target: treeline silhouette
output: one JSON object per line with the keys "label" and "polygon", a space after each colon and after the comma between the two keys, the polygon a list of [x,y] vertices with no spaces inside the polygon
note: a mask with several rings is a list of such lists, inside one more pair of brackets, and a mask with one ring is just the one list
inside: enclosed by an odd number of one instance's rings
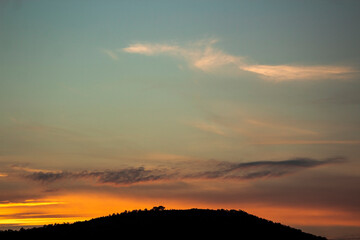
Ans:
{"label": "treeline silhouette", "polygon": [[26,229],[21,229],[17,231],[11,230],[0,231],[0,239],[15,239],[24,237],[28,238],[35,237],[34,239],[83,239],[87,238],[112,239],[123,239],[128,238],[137,239],[141,238],[148,239],[214,239],[241,239],[246,240],[259,239],[264,240],[268,239],[285,240],[324,240],[327,238],[312,235],[290,227],[254,216],[240,210],[212,210],[208,209],[166,210],[162,205],[149,210],[134,210],[97,218],[81,222],[46,225],[42,227]]}

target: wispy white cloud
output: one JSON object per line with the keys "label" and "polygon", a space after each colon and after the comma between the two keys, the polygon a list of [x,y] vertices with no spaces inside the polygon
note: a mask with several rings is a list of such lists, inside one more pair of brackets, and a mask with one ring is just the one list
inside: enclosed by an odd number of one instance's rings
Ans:
{"label": "wispy white cloud", "polygon": [[215,115],[204,120],[200,120],[186,123],[185,124],[203,132],[209,133],[237,141],[245,144],[256,145],[360,145],[360,140],[356,139],[334,139],[328,131],[324,131],[313,125],[313,126],[299,122],[280,120],[282,119],[263,119],[259,120],[253,117],[245,116],[241,114],[232,116],[225,116],[225,113],[223,116]]}
{"label": "wispy white cloud", "polygon": [[165,53],[168,54],[173,54],[186,55],[187,53],[185,49],[180,48],[180,47],[175,45],[159,44],[143,44],[137,43],[139,44],[133,44],[128,47],[123,49],[123,51],[130,53],[135,53],[147,55],[153,55]]}
{"label": "wispy white cloud", "polygon": [[319,133],[315,131],[307,129],[282,124],[278,123],[261,121],[253,119],[248,119],[244,122],[247,124],[248,128],[251,126],[256,128],[257,129],[261,129],[260,131],[264,132],[264,129],[270,129],[278,133],[285,132],[289,135],[299,135],[303,136],[310,135],[314,136],[319,135]]}
{"label": "wispy white cloud", "polygon": [[118,61],[118,56],[116,52],[108,49],[102,49],[102,52],[108,56],[112,59],[116,61],[117,59]]}
{"label": "wispy white cloud", "polygon": [[264,145],[360,145],[360,141],[358,140],[267,140],[263,141],[259,140],[261,141],[255,141],[251,144]]}
{"label": "wispy white cloud", "polygon": [[146,55],[150,56],[163,54],[170,55],[176,57],[185,59],[189,64],[191,66],[206,72],[210,72],[219,67],[231,64],[239,65],[242,61],[243,57],[234,56],[227,54],[220,50],[213,47],[213,44],[218,41],[215,39],[211,39],[209,40],[199,41],[188,45],[187,47],[182,47],[178,45],[160,44],[138,43],[129,45],[128,47],[121,49],[128,53],[133,53]]}
{"label": "wispy white cloud", "polygon": [[224,66],[234,66],[240,71],[250,72],[258,75],[265,80],[278,81],[304,80],[327,79],[342,79],[347,78],[353,74],[358,72],[357,70],[347,66],[323,65],[308,66],[287,64],[279,65],[265,65],[249,64],[244,57],[229,54],[213,46],[218,41],[215,39],[211,39],[209,40],[199,41],[184,47],[177,44],[162,44],[140,43],[132,44],[127,47],[122,49],[123,52],[141,54],[150,56],[164,54],[184,59],[188,62],[190,66],[201,70],[205,72],[212,72]]}
{"label": "wispy white cloud", "polygon": [[192,62],[195,67],[207,72],[211,71],[214,67],[216,68],[227,65],[232,64],[238,65],[242,63],[242,59],[243,58],[230,55],[218,50],[211,47],[207,47],[202,53],[199,57],[195,57]]}
{"label": "wispy white cloud", "polygon": [[316,79],[320,79],[337,78],[342,79],[347,77],[351,74],[356,72],[355,70],[349,67],[341,66],[321,65],[323,66],[306,66],[284,65],[249,65],[247,66],[240,66],[241,69],[247,71],[255,73],[261,76],[270,80],[281,81],[297,80]]}
{"label": "wispy white cloud", "polygon": [[245,116],[244,113],[230,117],[218,116],[205,120],[193,121],[186,124],[190,126],[198,129],[202,131],[228,137],[236,137],[243,136],[250,142],[267,139],[276,139],[306,137],[319,137],[321,134],[315,130],[302,127],[300,123],[285,124],[283,120],[267,119],[259,120],[250,116]]}
{"label": "wispy white cloud", "polygon": [[226,132],[225,128],[219,125],[214,123],[204,122],[195,122],[188,124],[194,127],[203,131],[208,132],[219,135],[224,136],[226,135],[225,130]]}

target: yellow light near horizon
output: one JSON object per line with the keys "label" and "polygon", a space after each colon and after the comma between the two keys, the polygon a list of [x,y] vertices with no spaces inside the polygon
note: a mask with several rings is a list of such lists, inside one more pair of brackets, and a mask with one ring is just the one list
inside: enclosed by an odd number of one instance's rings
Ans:
{"label": "yellow light near horizon", "polygon": [[81,221],[88,220],[88,218],[79,217],[59,218],[41,218],[37,217],[35,218],[16,218],[4,219],[0,219],[0,224],[14,225],[23,226],[39,226],[57,223],[72,223],[77,221]]}
{"label": "yellow light near horizon", "polygon": [[12,203],[12,202],[0,204],[0,224],[4,224],[22,226],[29,225],[33,226],[67,222],[70,223],[108,215],[114,213],[119,213],[128,210],[149,208],[153,207],[146,202],[133,199],[128,199],[106,194],[67,194],[65,195],[60,195],[50,199],[27,200],[22,202]]}
{"label": "yellow light near horizon", "polygon": [[188,201],[189,202],[160,199],[162,200],[125,198],[120,196],[108,194],[83,193],[69,194],[55,196],[51,199],[28,200],[20,203],[1,203],[0,224],[19,226],[38,226],[57,223],[70,223],[78,221],[82,221],[115,213],[120,213],[126,210],[143,209],[150,209],[154,206],[162,205],[169,209],[207,208],[212,209],[224,208],[225,209],[241,209],[251,214],[290,226],[294,225],[341,226],[360,226],[360,219],[348,212],[328,209],[318,209],[309,207],[295,208],[280,206],[262,206],[250,204],[243,204],[237,206],[232,204],[211,204]]}
{"label": "yellow light near horizon", "polygon": [[0,208],[18,207],[23,207],[38,206],[51,205],[64,204],[64,202],[28,202],[28,199],[27,201],[19,203],[11,203],[13,202],[6,203],[2,203],[0,204]]}

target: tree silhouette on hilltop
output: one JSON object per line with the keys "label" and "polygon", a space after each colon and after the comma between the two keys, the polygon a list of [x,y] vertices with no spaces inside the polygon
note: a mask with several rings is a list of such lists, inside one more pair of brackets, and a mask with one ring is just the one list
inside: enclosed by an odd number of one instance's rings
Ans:
{"label": "tree silhouette on hilltop", "polygon": [[102,239],[107,238],[114,239],[118,239],[130,237],[135,239],[141,238],[172,239],[170,238],[190,239],[197,238],[201,239],[212,238],[226,239],[261,240],[271,239],[284,240],[325,240],[326,238],[315,236],[287,226],[254,216],[240,210],[226,210],[222,209],[216,210],[205,209],[169,210],[165,210],[165,206],[156,206],[149,210],[140,210],[126,211],[104,217],[96,218],[88,221],[78,222],[71,224],[51,224],[39,228],[23,229],[20,231],[0,231],[0,239],[14,239],[17,237],[21,237],[25,238],[34,237],[38,239],[74,239],[97,238]]}

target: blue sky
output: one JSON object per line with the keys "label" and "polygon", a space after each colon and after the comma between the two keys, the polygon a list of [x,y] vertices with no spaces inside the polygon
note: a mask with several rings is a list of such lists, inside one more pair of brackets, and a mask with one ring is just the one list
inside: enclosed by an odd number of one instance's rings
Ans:
{"label": "blue sky", "polygon": [[[319,1],[2,1],[0,7],[0,188],[0,200],[8,203],[69,197],[77,189],[85,193],[106,194],[110,199],[124,197],[144,200],[141,204],[161,203],[168,206],[192,206],[243,208],[265,217],[320,232],[330,226],[340,228],[338,235],[345,234],[344,228],[359,229],[360,217],[356,212],[359,205],[359,189],[356,185],[359,178],[360,113],[359,106],[360,32],[358,28],[360,3],[356,1]],[[317,221],[307,222],[316,210],[321,215]],[[256,162],[250,169],[234,166]],[[115,171],[113,182],[108,179],[109,169]],[[84,182],[82,171],[88,171],[86,178],[93,179],[88,183]],[[274,214],[275,209],[289,212],[282,215]],[[205,172],[218,173],[217,177],[201,174]],[[134,172],[141,175],[137,181],[132,179]],[[291,189],[295,192],[291,197],[284,194]],[[342,215],[337,222],[332,220],[334,215]],[[71,218],[83,217],[80,211]],[[135,206],[122,203],[124,209]],[[223,175],[224,168],[233,173]],[[95,214],[108,214],[104,209]],[[9,214],[0,219],[12,219]],[[170,187],[172,193],[165,194]],[[155,187],[157,194],[151,192]]]}

